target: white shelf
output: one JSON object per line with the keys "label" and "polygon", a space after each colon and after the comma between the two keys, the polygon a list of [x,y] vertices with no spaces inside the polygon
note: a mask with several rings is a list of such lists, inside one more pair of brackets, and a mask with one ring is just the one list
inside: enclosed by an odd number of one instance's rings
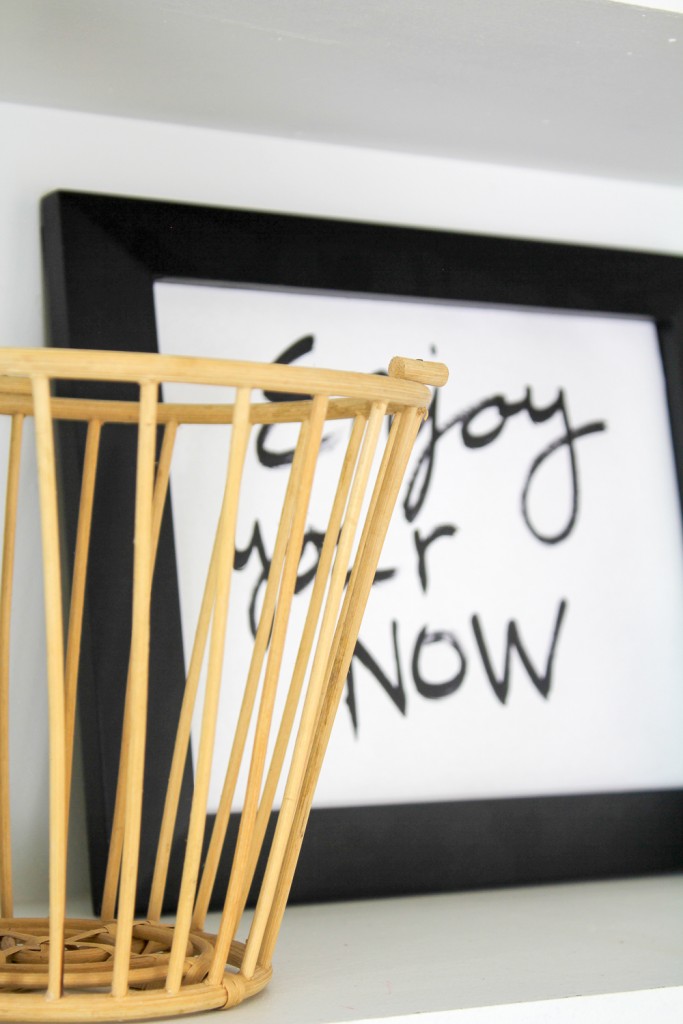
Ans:
{"label": "white shelf", "polygon": [[[402,1022],[419,1013],[419,1024],[564,1024],[571,1021],[597,1024],[683,1021],[683,876],[658,877],[288,908],[275,958],[273,981],[263,993],[232,1011],[236,1024],[335,1024],[352,1021]],[[217,1018],[208,1012],[191,1019],[204,1023]]]}
{"label": "white shelf", "polygon": [[[681,1024],[683,1020],[683,875],[294,907],[287,908],[275,956],[273,980],[263,992],[230,1011],[227,1019],[217,1010],[188,1017],[192,1024],[216,1024],[224,1019],[234,1024],[343,1024],[347,1022],[393,1024]],[[39,916],[46,908],[22,907],[18,913]],[[218,915],[208,915],[206,929],[215,933]],[[69,906],[69,912],[88,917],[90,908]],[[246,939],[248,915],[238,938]]]}

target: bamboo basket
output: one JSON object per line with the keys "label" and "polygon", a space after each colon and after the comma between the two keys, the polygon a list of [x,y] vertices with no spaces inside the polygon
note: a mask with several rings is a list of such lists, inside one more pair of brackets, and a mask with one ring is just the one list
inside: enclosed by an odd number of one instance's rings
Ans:
{"label": "bamboo basket", "polygon": [[[387,377],[276,365],[128,353],[6,349],[0,351],[0,412],[11,419],[0,611],[0,1021],[79,1021],[145,1019],[233,1006],[262,989],[270,979],[273,953],[327,743],[394,504],[415,438],[431,398],[427,385],[445,384],[448,370],[440,364],[394,358]],[[100,918],[83,919],[67,917],[66,858],[78,681],[94,493],[98,483],[98,455],[101,433],[123,423],[136,433],[134,541],[130,647],[115,807]],[[222,470],[222,497],[188,669],[169,774],[149,904],[142,919],[136,913],[147,725],[155,711],[148,703],[151,590],[158,542],[177,433],[199,422],[225,434],[226,457]],[[26,417],[34,418],[41,521],[46,630],[49,733],[49,916],[35,919],[13,917],[9,756],[9,644],[22,430]],[[208,852],[202,854],[231,589],[244,463],[253,424],[295,423],[297,438],[247,675],[240,689],[241,706]],[[308,509],[325,424],[348,419],[347,441],[314,581],[307,598],[304,624],[295,638],[296,658],[292,670],[281,670]],[[58,481],[55,463],[55,422],[82,421],[87,431],[68,615],[63,613]],[[201,715],[191,808],[177,907],[172,924],[162,918],[171,843],[194,715]],[[239,830],[217,933],[203,930],[240,770],[246,779]],[[247,941],[236,938],[281,774],[284,793]],[[222,403],[161,403],[161,384],[224,385],[234,400]],[[132,402],[57,396],[70,381],[121,382],[135,387]],[[255,391],[311,396],[304,400],[254,401]],[[277,723],[273,712],[280,689],[284,698]]]}

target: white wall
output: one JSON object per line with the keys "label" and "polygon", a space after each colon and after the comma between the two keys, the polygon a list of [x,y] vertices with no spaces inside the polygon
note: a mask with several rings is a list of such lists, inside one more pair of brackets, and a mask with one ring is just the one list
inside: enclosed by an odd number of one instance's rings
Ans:
{"label": "white wall", "polygon": [[[43,332],[38,204],[41,196],[56,189],[85,190],[261,209],[683,254],[683,189],[370,151],[26,107],[0,104],[0,296],[0,346],[40,346]],[[46,893],[47,760],[42,595],[39,582],[39,537],[35,473],[27,455],[23,484],[24,509],[18,541],[18,565],[24,568],[17,584],[12,646],[14,676],[11,712],[15,878],[19,900],[44,900]],[[83,842],[82,798],[75,799],[75,851],[71,861],[70,888],[74,894],[88,892]],[[0,480],[4,479],[6,464],[4,449],[0,452]],[[80,795],[82,771],[76,766],[76,787]]]}

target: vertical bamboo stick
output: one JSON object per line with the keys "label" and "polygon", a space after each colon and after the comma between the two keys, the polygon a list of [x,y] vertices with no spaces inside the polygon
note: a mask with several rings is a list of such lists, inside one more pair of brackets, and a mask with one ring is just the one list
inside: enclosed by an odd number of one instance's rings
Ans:
{"label": "vertical bamboo stick", "polygon": [[46,622],[49,728],[50,782],[49,927],[48,998],[56,999],[62,995],[66,890],[66,848],[67,844],[64,671],[64,650],[57,500],[53,429],[50,403],[50,385],[46,376],[33,379],[33,392],[42,534],[45,612]]}
{"label": "vertical bamboo stick", "polygon": [[0,916],[11,917],[13,913],[13,895],[11,841],[9,735],[9,683],[11,614],[20,465],[23,422],[23,414],[16,414],[12,416],[6,491],[0,602]]}
{"label": "vertical bamboo stick", "polygon": [[[125,784],[126,772],[124,760],[129,748],[128,735],[131,723],[131,714],[129,696],[132,659],[132,646],[131,648],[126,685],[126,697],[124,710],[121,749],[113,818],[105,877],[101,913],[102,920],[113,920],[115,916],[116,900],[119,882],[123,844],[125,805]],[[154,487],[152,515],[152,567],[155,561],[169,481],[172,456],[177,430],[177,422],[171,421],[165,427]]]}
{"label": "vertical bamboo stick", "polygon": [[152,921],[158,921],[161,915],[184,770],[190,740],[192,721],[201,670],[205,653],[215,596],[215,586],[219,547],[216,539],[213,549],[204,589],[183,696],[166,794],[151,888],[148,918]]}
{"label": "vertical bamboo stick", "polygon": [[310,431],[309,421],[304,419],[299,432],[270,564],[267,582],[237,725],[222,790],[200,883],[193,918],[193,927],[199,929],[203,927],[218,869],[221,854],[229,822],[232,802],[266,651],[269,643],[275,608],[291,527]]}
{"label": "vertical bamboo stick", "polygon": [[250,390],[237,389],[228,470],[218,532],[218,562],[215,599],[202,722],[186,850],[166,987],[170,995],[175,995],[180,987],[198,877],[214,748],[217,714],[222,678],[225,638],[235,551],[235,539],[240,488],[250,429]]}
{"label": "vertical bamboo stick", "polygon": [[154,567],[156,557],[169,483],[172,459],[178,428],[178,422],[171,420],[166,425],[164,429],[161,448],[155,476],[152,517],[152,562]]}
{"label": "vertical bamboo stick", "polygon": [[306,698],[275,833],[251,928],[241,969],[246,978],[250,978],[255,970],[259,948],[270,914],[287,847],[318,714],[331,640],[338,614],[353,544],[370,473],[386,410],[385,403],[373,403],[361,454],[356,470],[333,569],[331,581]]}
{"label": "vertical bamboo stick", "polygon": [[255,732],[246,789],[228,888],[215,945],[215,951],[208,978],[210,984],[219,984],[238,922],[245,873],[247,869],[266,754],[274,703],[304,535],[308,507],[328,401],[327,396],[316,396],[312,401],[309,421],[310,429],[289,543],[285,560]]}
{"label": "vertical bamboo stick", "polygon": [[92,419],[88,425],[82,478],[71,592],[65,670],[66,779],[66,817],[68,826],[72,770],[77,687],[81,645],[84,601],[96,474],[101,428],[101,422]]}
{"label": "vertical bamboo stick", "polygon": [[359,415],[354,421],[325,535],[309,605],[290,685],[257,814],[254,837],[250,854],[250,861],[244,884],[241,903],[242,912],[246,903],[266,831],[301,695],[301,691],[313,644],[334,555],[339,538],[342,520],[367,420],[366,415]]}
{"label": "vertical bamboo stick", "polygon": [[383,459],[365,526],[355,561],[332,647],[334,659],[330,669],[324,697],[290,833],[287,850],[278,881],[275,897],[257,958],[261,966],[270,964],[303,838],[317,781],[337,708],[343,689],[362,617],[372,585],[384,539],[416,435],[423,417],[423,410],[410,408],[396,415],[387,447],[391,446],[391,459]]}
{"label": "vertical bamboo stick", "polygon": [[132,625],[130,684],[130,727],[125,762],[125,794],[124,839],[112,983],[112,995],[117,998],[125,996],[128,990],[129,964],[137,884],[147,715],[147,694],[149,667],[150,604],[153,565],[152,550],[153,496],[157,401],[158,386],[155,382],[145,381],[140,384],[140,410],[136,481]]}

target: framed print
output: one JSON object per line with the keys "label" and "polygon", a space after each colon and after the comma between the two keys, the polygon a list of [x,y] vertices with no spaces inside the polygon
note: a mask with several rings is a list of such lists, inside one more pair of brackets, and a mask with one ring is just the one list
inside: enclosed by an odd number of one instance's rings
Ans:
{"label": "framed print", "polygon": [[[683,261],[674,257],[60,191],[42,203],[49,341],[60,346],[184,353],[377,371],[397,354],[449,363],[452,376],[421,431],[354,657],[292,893],[297,900],[346,898],[671,870],[683,866],[683,754],[678,734],[683,711],[683,543],[680,482],[683,477]],[[102,438],[103,472],[96,491],[80,684],[89,840],[95,903],[101,893],[118,763],[129,626],[121,612],[130,583],[131,509],[126,430]],[[166,710],[149,731],[140,902],[151,873],[162,799],[185,673],[183,630],[192,631],[206,552],[177,542],[217,500],[201,460],[184,456],[180,438],[159,545],[153,603],[158,639],[152,647],[150,684]],[[246,478],[256,500],[239,525],[236,561],[237,625],[230,655],[240,664],[239,630],[253,630],[274,529],[258,497],[278,491],[292,453],[283,426],[255,431]],[[59,436],[65,551],[72,550],[85,438],[78,424],[63,424]],[[312,504],[297,587],[307,588],[315,570],[319,530]],[[190,754],[174,844],[184,844],[193,765]],[[324,439],[329,478],[333,482],[341,437],[331,428]],[[228,876],[230,832],[217,887]],[[115,384],[97,397],[122,397],[126,390]],[[179,883],[172,864],[169,904]],[[79,384],[70,393],[91,394],[92,385]],[[230,707],[218,727],[230,729]]]}

